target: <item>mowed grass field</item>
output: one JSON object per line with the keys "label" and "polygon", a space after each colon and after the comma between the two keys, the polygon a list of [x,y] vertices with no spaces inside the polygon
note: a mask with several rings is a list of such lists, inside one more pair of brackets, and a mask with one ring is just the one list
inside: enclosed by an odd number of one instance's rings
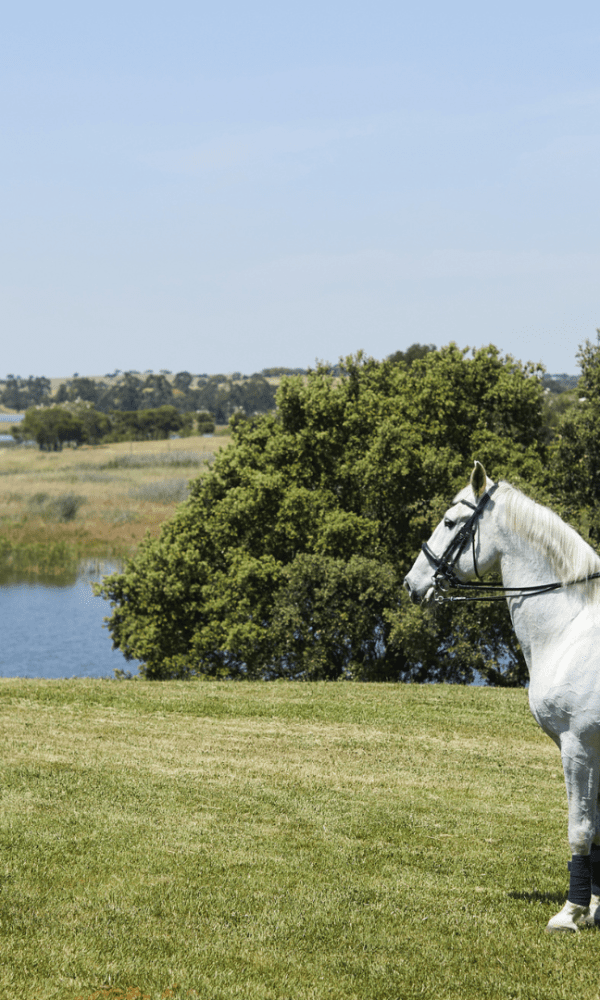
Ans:
{"label": "mowed grass field", "polygon": [[445,686],[333,684],[1,680],[0,996],[12,1000],[156,1000],[166,997],[239,1000],[445,1000],[598,998],[600,991],[600,937],[594,929],[573,936],[545,934],[545,922],[563,904],[568,886],[565,795],[558,752],[529,716],[526,692]]}
{"label": "mowed grass field", "polygon": [[157,534],[163,521],[172,515],[178,502],[185,498],[188,481],[207,469],[206,464],[231,438],[223,436],[208,437],[196,436],[168,441],[128,442],[75,449],[66,448],[61,452],[45,452],[32,448],[0,448],[0,535],[12,546],[31,546],[64,543],[83,557],[121,557],[132,553],[146,533]]}

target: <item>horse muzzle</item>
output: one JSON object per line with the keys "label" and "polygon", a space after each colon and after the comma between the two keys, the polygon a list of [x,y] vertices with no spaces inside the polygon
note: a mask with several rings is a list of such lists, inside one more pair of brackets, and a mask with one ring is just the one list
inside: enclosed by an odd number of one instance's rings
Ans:
{"label": "horse muzzle", "polygon": [[416,605],[429,602],[434,593],[434,585],[429,585],[426,589],[419,591],[413,584],[412,585],[407,575],[404,579],[404,586],[408,593],[410,601]]}

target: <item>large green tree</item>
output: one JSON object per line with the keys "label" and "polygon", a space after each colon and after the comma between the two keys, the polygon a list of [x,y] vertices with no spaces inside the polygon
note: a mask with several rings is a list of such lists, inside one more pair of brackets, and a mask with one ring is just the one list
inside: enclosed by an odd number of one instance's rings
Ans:
{"label": "large green tree", "polygon": [[133,411],[113,411],[110,415],[112,427],[104,440],[111,441],[134,440],[153,440],[168,439],[171,433],[187,432],[191,429],[192,419],[189,414],[180,414],[173,406],[165,405],[154,409],[146,408]]}
{"label": "large green tree", "polygon": [[541,386],[538,369],[503,356],[493,346],[469,353],[451,345],[407,364],[348,357],[338,378],[323,368],[283,380],[277,395],[277,413],[235,423],[233,444],[218,455],[211,473],[193,482],[190,498],[163,527],[159,539],[146,539],[123,573],[107,578],[100,591],[115,604],[109,624],[114,643],[129,657],[143,661],[142,671],[148,678],[199,675],[257,677],[472,680],[474,669],[496,683],[522,683],[526,671],[504,607],[496,605],[454,613],[445,607],[435,616],[407,604],[401,582],[420,547],[456,490],[464,486],[475,455],[484,461],[493,477],[540,489],[546,476]]}
{"label": "large green tree", "polygon": [[68,441],[78,444],[84,439],[84,433],[82,423],[77,416],[61,406],[39,408],[35,407],[27,409],[24,419],[11,427],[11,435],[18,441],[35,440],[41,450],[55,451],[62,450],[64,442]]}

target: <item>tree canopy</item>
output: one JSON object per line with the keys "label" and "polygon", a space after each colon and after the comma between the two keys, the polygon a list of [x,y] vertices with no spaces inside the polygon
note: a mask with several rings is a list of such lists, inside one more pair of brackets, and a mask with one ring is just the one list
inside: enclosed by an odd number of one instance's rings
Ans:
{"label": "tree canopy", "polygon": [[345,359],[340,378],[321,366],[304,376],[284,378],[277,393],[277,413],[235,423],[232,445],[218,454],[211,472],[193,482],[190,496],[155,539],[147,539],[122,572],[106,579],[98,590],[115,605],[108,624],[115,644],[127,657],[142,660],[141,672],[148,678],[184,677],[196,674],[221,677],[392,680],[472,680],[474,668],[494,683],[522,683],[527,672],[504,605],[492,605],[485,611],[440,609],[435,617],[406,601],[401,582],[424,540],[456,491],[465,485],[474,457],[482,458],[491,475],[528,488],[544,489],[547,456],[543,420],[543,390],[538,367],[505,357],[493,346],[470,352],[451,345],[405,364],[366,358],[361,354]]}

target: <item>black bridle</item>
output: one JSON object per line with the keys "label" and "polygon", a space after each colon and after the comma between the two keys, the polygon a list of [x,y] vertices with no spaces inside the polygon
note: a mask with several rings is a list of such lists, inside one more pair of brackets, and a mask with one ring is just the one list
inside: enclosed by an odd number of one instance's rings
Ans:
{"label": "black bridle", "polygon": [[[435,603],[475,601],[504,601],[507,594],[522,597],[535,596],[596,579],[600,579],[600,572],[593,573],[584,578],[564,583],[558,581],[547,584],[519,587],[505,587],[500,584],[483,584],[477,565],[475,538],[479,521],[499,484],[495,482],[476,505],[466,500],[456,501],[471,508],[473,512],[445,549],[441,556],[436,556],[425,541],[422,545],[422,550],[435,569],[433,580]],[[454,567],[463,551],[471,542],[474,570],[479,583],[467,583],[460,581],[455,572]],[[450,587],[461,590],[476,592],[463,596],[445,596]]]}
{"label": "black bridle", "polygon": [[441,556],[436,556],[426,541],[422,545],[422,550],[435,569],[433,581],[435,590],[447,590],[449,586],[457,588],[468,587],[478,587],[483,584],[464,584],[458,578],[455,572],[454,567],[463,551],[471,541],[474,568],[477,579],[481,581],[476,558],[475,538],[478,522],[498,485],[494,484],[481,498],[476,505],[466,500],[457,501],[471,508],[473,512],[468,519],[447,546]]}

